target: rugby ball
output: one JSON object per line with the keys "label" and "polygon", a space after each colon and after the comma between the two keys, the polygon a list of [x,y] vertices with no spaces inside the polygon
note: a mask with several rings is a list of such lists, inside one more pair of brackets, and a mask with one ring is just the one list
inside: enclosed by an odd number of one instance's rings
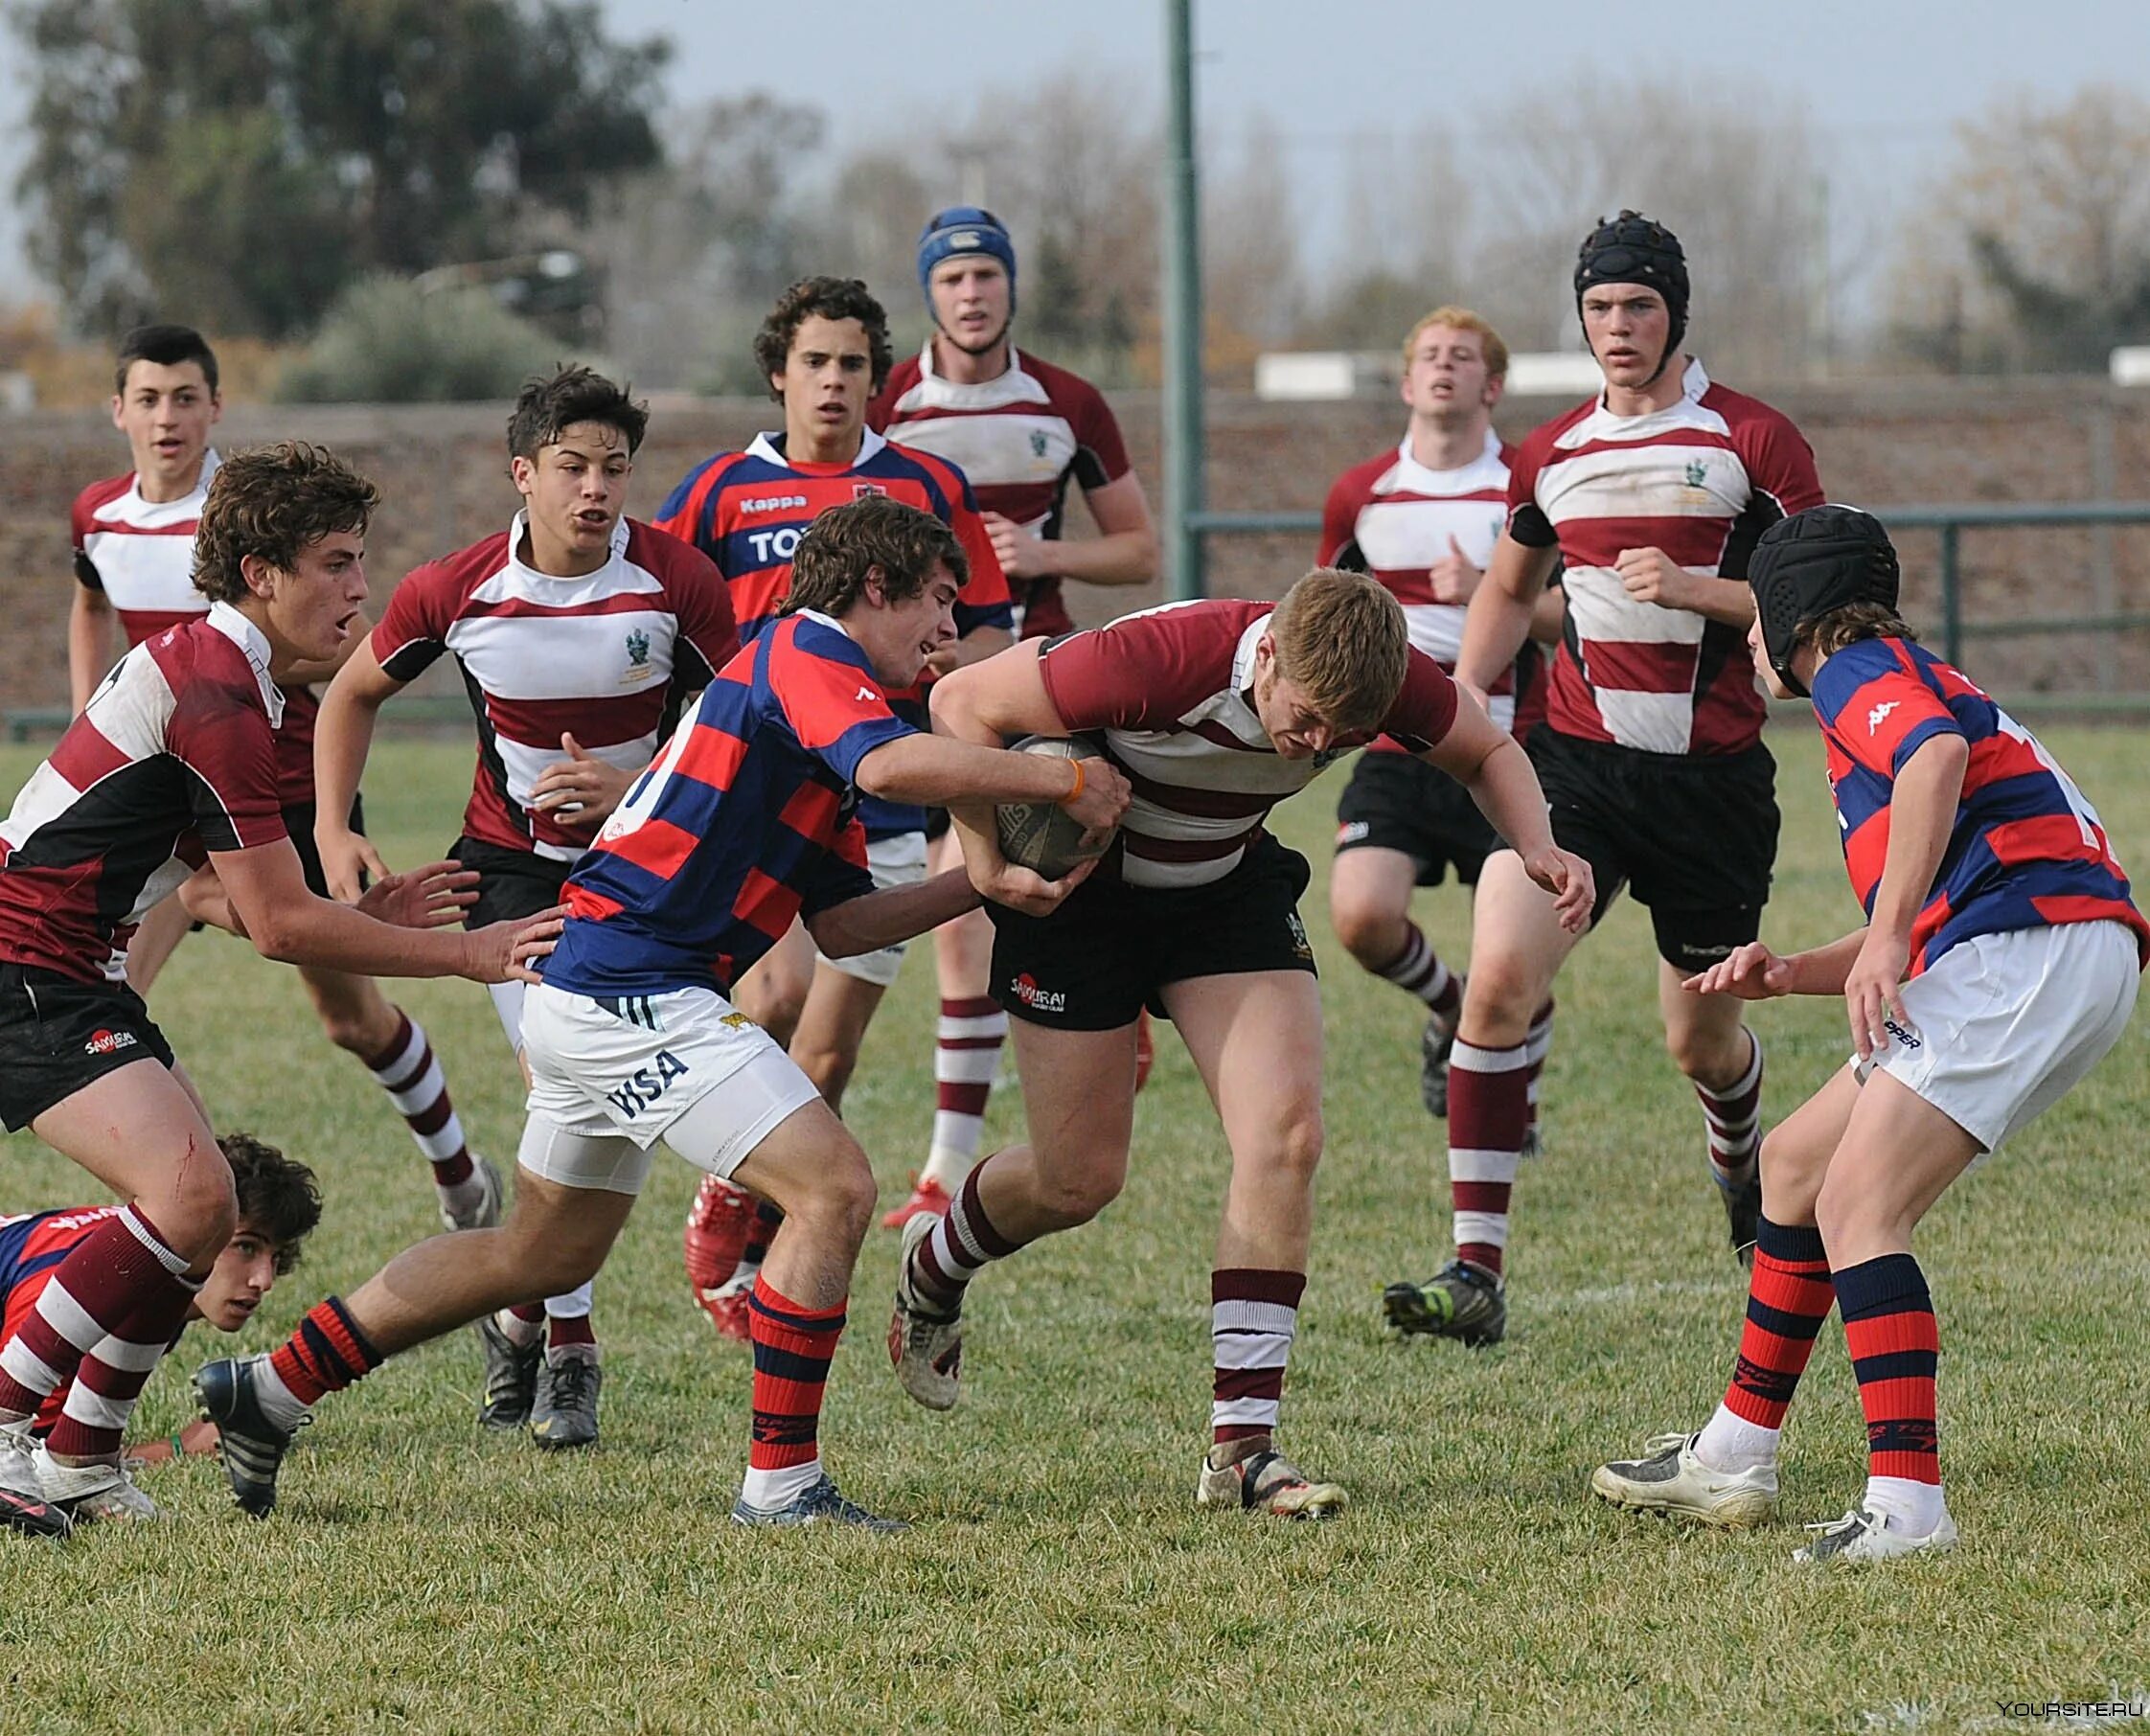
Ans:
{"label": "rugby ball", "polygon": [[[1111,834],[1089,850],[1080,848],[1085,828],[1057,803],[1004,804],[996,808],[996,827],[1001,852],[1008,860],[1054,881],[1089,857],[1102,855],[1111,845]],[[1102,743],[1094,737],[1055,738],[1032,735],[1013,744],[1014,751],[1075,760],[1102,757]]]}

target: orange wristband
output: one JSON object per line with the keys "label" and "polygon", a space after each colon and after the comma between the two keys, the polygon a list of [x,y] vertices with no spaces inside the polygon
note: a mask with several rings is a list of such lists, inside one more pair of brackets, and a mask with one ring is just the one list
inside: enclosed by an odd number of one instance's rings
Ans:
{"label": "orange wristband", "polygon": [[1086,785],[1086,775],[1083,762],[1079,759],[1068,762],[1074,772],[1074,782],[1069,790],[1057,800],[1057,805],[1064,808],[1082,797]]}

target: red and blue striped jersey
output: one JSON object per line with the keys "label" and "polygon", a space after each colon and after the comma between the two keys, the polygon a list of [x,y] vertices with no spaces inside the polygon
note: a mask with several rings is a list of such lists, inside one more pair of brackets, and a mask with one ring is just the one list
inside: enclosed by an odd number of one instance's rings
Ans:
{"label": "red and blue striped jersey", "polygon": [[[121,1209],[117,1206],[81,1206],[0,1218],[0,1341],[11,1340],[26,1321],[57,1268],[77,1246]],[[69,1388],[64,1382],[39,1406],[37,1429],[48,1429],[57,1421]]]}
{"label": "red and blue striped jersey", "polygon": [[542,967],[548,985],[599,997],[710,986],[723,993],[788,930],[792,921],[873,891],[854,786],[858,764],[872,749],[918,731],[894,711],[864,651],[829,617],[807,611],[784,618],[727,662],[607,822],[567,880],[563,897],[570,914],[557,948]]}
{"label": "red and blue striped jersey", "polygon": [[[788,460],[783,432],[760,434],[744,451],[714,456],[690,471],[663,504],[654,524],[706,553],[729,583],[740,643],[747,645],[780,620],[798,542],[815,516],[832,507],[870,493],[886,495],[935,514],[954,533],[968,559],[970,575],[953,610],[958,638],[981,627],[1015,631],[1014,603],[965,472],[941,458],[889,441],[868,428],[856,460],[846,466]],[[880,838],[924,829],[924,809],[865,798],[859,811],[870,836]],[[926,727],[924,689],[917,686],[888,695],[900,713]]]}
{"label": "red and blue striped jersey", "polygon": [[1831,655],[1816,674],[1812,695],[1827,747],[1827,767],[1853,890],[1870,916],[1887,857],[1894,779],[1915,750],[1936,735],[1955,734],[1967,742],[1970,757],[1950,840],[1911,935],[1909,975],[1917,975],[1958,942],[1980,934],[2098,920],[2118,920],[2134,930],[2146,964],[2150,964],[2150,926],[2132,902],[2129,884],[2093,807],[2044,746],[1961,674],[1912,642],[1881,637],[1855,642]]}

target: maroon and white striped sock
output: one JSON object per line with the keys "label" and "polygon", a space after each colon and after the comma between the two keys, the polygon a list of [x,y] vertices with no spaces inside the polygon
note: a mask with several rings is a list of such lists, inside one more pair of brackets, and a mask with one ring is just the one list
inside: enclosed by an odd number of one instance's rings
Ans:
{"label": "maroon and white striped sock", "polygon": [[54,1271],[31,1312],[0,1352],[0,1421],[34,1415],[46,1397],[75,1378],[87,1357],[103,1339],[116,1336],[128,1343],[170,1342],[200,1284],[186,1277],[189,1262],[170,1246],[138,1204],[128,1204],[93,1230]]}
{"label": "maroon and white striped sock", "polygon": [[1713,1176],[1721,1188],[1740,1187],[1754,1176],[1761,1141],[1760,1111],[1764,1067],[1762,1045],[1757,1035],[1749,1031],[1752,1051],[1750,1063],[1738,1081],[1722,1091],[1714,1091],[1697,1082],[1695,1089],[1703,1108],[1707,1132],[1709,1160]]}
{"label": "maroon and white striped sock", "polygon": [[1452,1024],[1460,1011],[1461,981],[1438,956],[1418,925],[1406,919],[1407,941],[1400,954],[1374,972],[1421,1000],[1434,1016]]}
{"label": "maroon and white striped sock", "polygon": [[545,1335],[547,1316],[543,1303],[527,1303],[501,1310],[495,1314],[495,1324],[510,1342],[520,1348],[526,1348],[538,1342]]}
{"label": "maroon and white striped sock", "polygon": [[1511,1195],[1529,1117],[1527,1044],[1500,1049],[1484,1049],[1458,1039],[1452,1049],[1450,1068],[1449,1163],[1456,1256],[1498,1276],[1503,1268]]}
{"label": "maroon and white striped sock", "polygon": [[991,997],[943,998],[940,1003],[934,1063],[937,1102],[928,1154],[922,1176],[951,1193],[976,1161],[987,1106],[1008,1026],[1007,1016]]}
{"label": "maroon and white striped sock", "polygon": [[1306,1283],[1303,1272],[1252,1268],[1222,1268],[1212,1273],[1212,1326],[1214,1352],[1213,1442],[1219,1445],[1275,1432],[1291,1347],[1295,1335],[1297,1308]]}
{"label": "maroon and white striped sock", "polygon": [[1555,1007],[1553,999],[1549,997],[1533,1016],[1525,1040],[1528,1117],[1528,1127],[1534,1131],[1538,1125],[1541,1077],[1551,1046]]}
{"label": "maroon and white striped sock", "polygon": [[936,1221],[931,1232],[917,1245],[906,1266],[906,1279],[914,1293],[928,1306],[952,1313],[960,1310],[967,1284],[990,1262],[1012,1255],[1020,1245],[996,1230],[985,1213],[979,1194],[979,1179],[985,1165],[973,1168],[957,1193],[948,1214]]}
{"label": "maroon and white striped sock", "polygon": [[398,1008],[398,1032],[378,1055],[364,1060],[367,1069],[391,1099],[430,1165],[445,1204],[460,1211],[475,1204],[479,1186],[459,1119],[450,1100],[445,1078],[423,1028]]}

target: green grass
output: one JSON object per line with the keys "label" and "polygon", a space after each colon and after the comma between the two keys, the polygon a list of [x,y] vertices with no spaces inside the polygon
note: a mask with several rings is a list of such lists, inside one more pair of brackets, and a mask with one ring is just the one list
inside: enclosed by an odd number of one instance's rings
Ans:
{"label": "green grass", "polygon": [[[2141,1565],[2150,1442],[2139,1423],[2145,1255],[2139,1168],[2150,1051],[2133,1031],[2089,1084],[1937,1208],[1921,1240],[1941,1314],[1943,1453],[1964,1542],[1955,1556],[1860,1578],[1794,1569],[1792,1528],[1727,1538],[1636,1521],[1586,1497],[1588,1468],[1661,1429],[1696,1426],[1722,1390],[1744,1291],[1703,1165],[1698,1110],[1660,1051],[1646,920],[1624,904],[1566,977],[1545,1098],[1548,1150],[1520,1183],[1511,1337],[1491,1351],[1384,1340],[1379,1287],[1440,1263],[1448,1223],[1439,1133],[1417,1108],[1414,1011],[1328,945],[1320,899],[1337,773],[1279,818],[1318,867],[1307,910],[1327,971],[1330,1153],[1285,1421],[1295,1451],[1356,1496],[1340,1523],[1297,1529],[1195,1511],[1190,1498],[1209,1402],[1205,1271],[1226,1170],[1220,1135],[1185,1057],[1164,1032],[1127,1193],[1096,1225],[1030,1249],[974,1291],[964,1407],[934,1418],[897,1391],[880,1346],[895,1239],[877,1231],[864,1258],[823,1434],[850,1491],[918,1524],[903,1539],[739,1533],[724,1519],[743,1459],[749,1366],[688,1303],[677,1243],[693,1173],[667,1157],[598,1289],[607,1353],[604,1447],[561,1461],[473,1429],[477,1359],[467,1336],[415,1352],[328,1406],[288,1467],[284,1506],[265,1525],[240,1519],[208,1461],[144,1473],[172,1523],[11,1549],[0,1607],[0,1667],[24,1725],[46,1729],[717,1729],[1837,1730],[2003,1726],[1998,1701],[2111,1698],[2150,1684],[2150,1605]],[[317,1034],[293,976],[215,935],[183,946],[155,1007],[222,1126],[257,1130],[318,1168],[329,1210],[307,1261],[240,1343],[265,1349],[324,1291],[350,1289],[432,1222],[423,1168],[379,1093]],[[914,959],[873,1032],[849,1109],[892,1198],[924,1147],[930,1106],[931,971]],[[1780,729],[1787,842],[1768,932],[1795,946],[1839,933],[1852,913],[1811,736]],[[475,1144],[506,1158],[519,1130],[519,1091],[484,994],[453,981],[396,990],[431,1030]],[[1833,1519],[1861,1488],[1864,1428],[1833,1323],[1788,1431],[1787,1519]],[[388,742],[368,781],[368,810],[391,860],[414,862],[449,840],[468,783],[468,746]],[[2142,735],[2054,731],[2052,745],[2104,809],[2123,859],[2150,864]],[[1775,1115],[1841,1061],[1841,1014],[1818,1002],[1763,1008]],[[95,1186],[26,1134],[0,1150],[0,1205],[14,1210],[95,1198]],[[183,1421],[186,1372],[233,1344],[197,1328],[146,1397],[148,1428]],[[1452,889],[1422,901],[1437,941],[1460,953],[1467,917]],[[1018,1125],[1014,1090],[995,1098],[990,1138]],[[34,761],[0,753],[0,788]]]}

